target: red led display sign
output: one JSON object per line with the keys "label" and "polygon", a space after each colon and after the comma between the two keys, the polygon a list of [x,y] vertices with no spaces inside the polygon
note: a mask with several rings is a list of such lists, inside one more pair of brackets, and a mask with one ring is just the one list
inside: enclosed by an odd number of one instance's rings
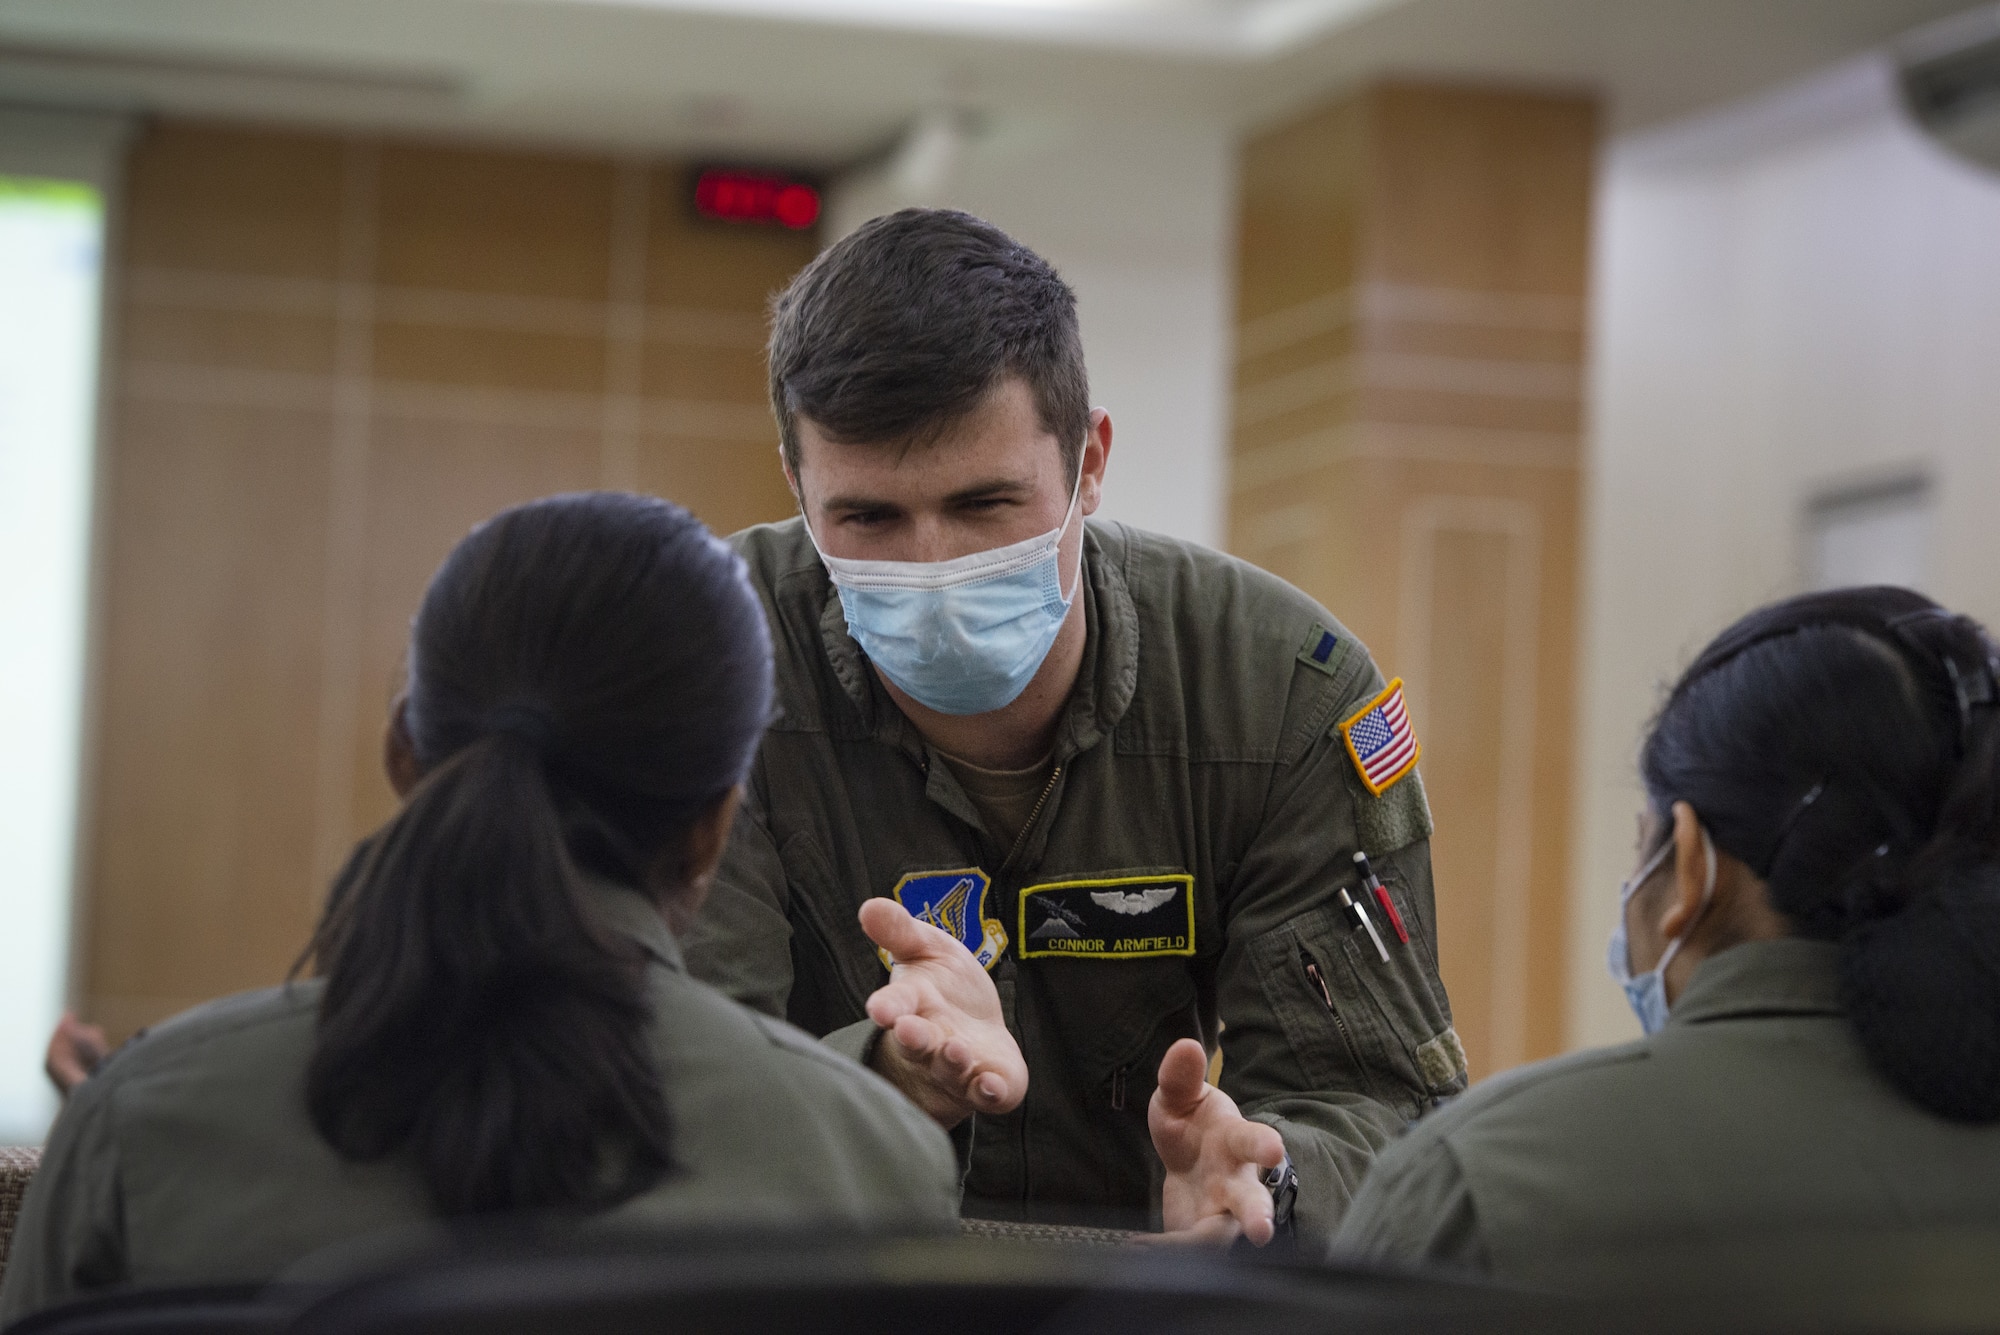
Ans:
{"label": "red led display sign", "polygon": [[732,223],[779,225],[796,231],[811,227],[821,212],[821,197],[816,186],[772,173],[718,168],[702,170],[696,177],[694,192],[695,211],[702,217]]}

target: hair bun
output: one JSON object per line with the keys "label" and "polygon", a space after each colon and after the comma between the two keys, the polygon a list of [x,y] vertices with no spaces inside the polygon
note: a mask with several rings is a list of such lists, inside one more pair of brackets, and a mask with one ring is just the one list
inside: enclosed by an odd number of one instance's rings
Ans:
{"label": "hair bun", "polygon": [[1858,924],[1842,941],[1842,984],[1845,1006],[1871,1063],[1904,1094],[1939,1116],[1979,1124],[2000,1120],[2000,868],[1988,865],[1952,873],[1932,892],[1918,895],[1902,911]]}

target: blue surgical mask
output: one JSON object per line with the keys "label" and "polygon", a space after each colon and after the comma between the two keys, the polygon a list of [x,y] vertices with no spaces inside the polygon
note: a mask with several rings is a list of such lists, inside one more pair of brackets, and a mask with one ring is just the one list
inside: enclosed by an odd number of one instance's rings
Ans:
{"label": "blue surgical mask", "polygon": [[1670,1011],[1664,985],[1664,972],[1711,899],[1716,882],[1717,864],[1713,845],[1705,829],[1702,833],[1706,860],[1706,877],[1701,903],[1687,930],[1668,943],[1655,967],[1637,976],[1632,975],[1626,925],[1626,911],[1630,900],[1640,886],[1654,874],[1675,848],[1671,838],[1629,879],[1620,886],[1618,919],[1607,950],[1607,965],[1613,980],[1619,983],[1645,1034],[1652,1035],[1665,1026]]}
{"label": "blue surgical mask", "polygon": [[1081,470],[1063,523],[1048,533],[1011,545],[942,562],[856,560],[829,556],[813,542],[839,595],[848,630],[871,661],[898,688],[928,708],[950,715],[973,715],[1000,709],[1015,700],[1038,672],[1070,610],[1081,576],[1081,564],[1065,592],[1060,571],[1060,545],[1076,512]]}

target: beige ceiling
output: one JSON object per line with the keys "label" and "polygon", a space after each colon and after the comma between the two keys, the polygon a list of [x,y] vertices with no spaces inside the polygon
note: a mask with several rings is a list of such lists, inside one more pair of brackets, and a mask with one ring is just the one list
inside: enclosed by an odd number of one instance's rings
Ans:
{"label": "beige ceiling", "polygon": [[1410,75],[1603,90],[1615,127],[1648,125],[1761,89],[1880,43],[1911,26],[1966,8],[1964,0],[0,0],[0,101],[104,106],[759,158],[830,168],[874,151],[924,109],[950,104],[991,118],[1188,117],[1247,126],[1374,76]]}

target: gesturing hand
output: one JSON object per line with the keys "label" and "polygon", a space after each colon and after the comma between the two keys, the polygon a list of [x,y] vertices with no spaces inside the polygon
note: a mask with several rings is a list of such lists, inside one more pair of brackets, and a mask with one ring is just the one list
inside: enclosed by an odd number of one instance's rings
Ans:
{"label": "gesturing hand", "polygon": [[890,982],[872,994],[867,1003],[868,1016],[885,1031],[876,1053],[875,1068],[929,1115],[949,1129],[973,1112],[1006,1113],[1020,1104],[1029,1086],[1025,1061],[1002,1016],[998,995],[991,978],[961,943],[943,931],[915,919],[902,905],[888,898],[870,898],[859,911],[863,931],[893,959]]}
{"label": "gesturing hand", "polygon": [[45,1056],[45,1072],[58,1091],[66,1096],[87,1078],[108,1053],[109,1047],[105,1033],[100,1027],[82,1022],[70,1011],[65,1010],[52,1034]]}
{"label": "gesturing hand", "polygon": [[1152,1139],[1167,1172],[1161,1201],[1165,1231],[1198,1240],[1231,1241],[1239,1232],[1260,1247],[1274,1235],[1272,1200],[1261,1173],[1282,1163],[1285,1153],[1282,1137],[1274,1128],[1244,1119],[1228,1094],[1205,1083],[1208,1059],[1199,1041],[1182,1038],[1169,1049],[1163,1059],[1147,1116]]}

